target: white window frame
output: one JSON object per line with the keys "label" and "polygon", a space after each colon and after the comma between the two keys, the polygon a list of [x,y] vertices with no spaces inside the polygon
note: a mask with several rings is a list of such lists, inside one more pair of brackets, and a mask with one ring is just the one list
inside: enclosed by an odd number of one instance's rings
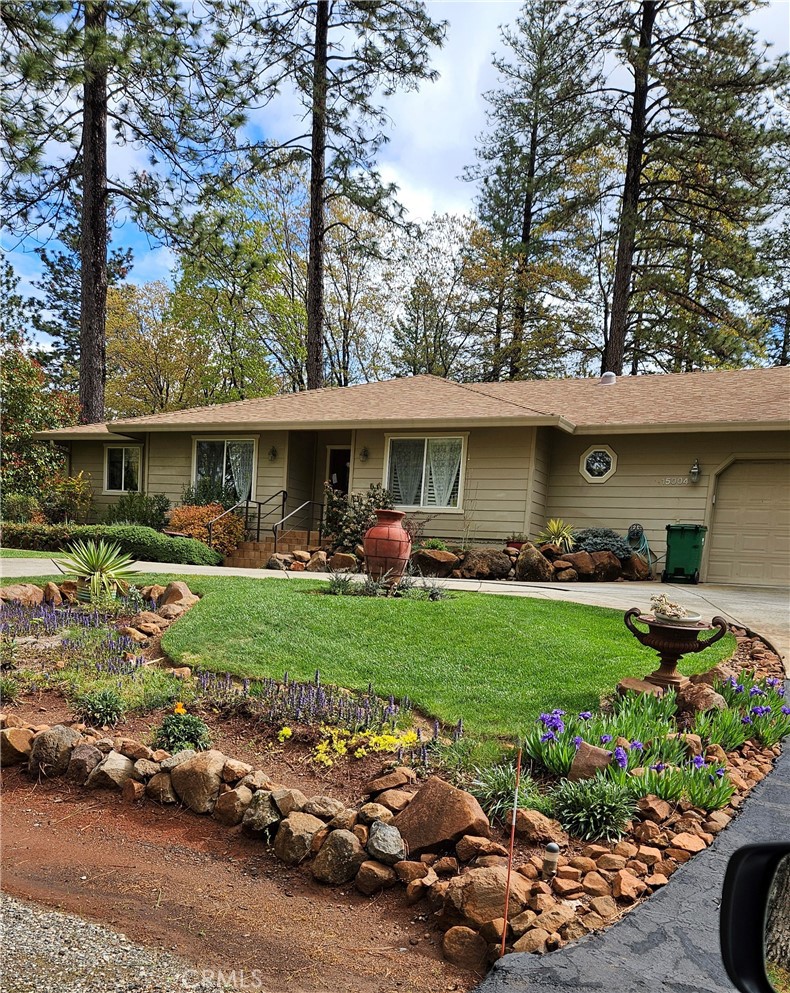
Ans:
{"label": "white window frame", "polygon": [[[257,491],[257,480],[259,445],[259,437],[255,435],[201,435],[192,437],[192,463],[190,477],[193,486],[197,486],[197,443],[202,442],[224,442],[226,447],[228,442],[249,441],[253,442],[253,469],[250,495],[249,500],[255,500]],[[227,448],[225,448],[225,460],[227,457]]]}
{"label": "white window frame", "polygon": [[[103,483],[102,495],[121,495],[131,492],[144,492],[143,481],[143,444],[105,443],[104,448]],[[110,449],[136,449],[140,452],[139,461],[138,489],[133,491],[124,489],[117,490],[108,488],[108,453]],[[122,485],[125,473],[125,457],[122,466]]]}
{"label": "white window frame", "polygon": [[[605,444],[595,444],[586,449],[580,458],[579,465],[579,471],[582,476],[588,483],[599,484],[604,483],[610,479],[617,471],[618,457],[615,451],[609,446]],[[598,451],[602,451],[607,453],[611,459],[611,467],[603,476],[593,476],[587,471],[586,464],[587,459],[592,453]]]}
{"label": "white window frame", "polygon": [[[463,501],[469,432],[454,432],[437,434],[411,433],[385,434],[385,458],[382,485],[384,489],[388,488],[391,453],[391,440],[423,440],[426,445],[428,440],[461,440],[461,460],[459,473],[458,502],[456,506],[441,507],[433,505],[416,505],[396,504],[398,509],[416,512],[425,512],[433,514],[458,514],[463,513]],[[425,486],[425,474],[423,478],[423,490]],[[425,473],[425,461],[423,464]]]}

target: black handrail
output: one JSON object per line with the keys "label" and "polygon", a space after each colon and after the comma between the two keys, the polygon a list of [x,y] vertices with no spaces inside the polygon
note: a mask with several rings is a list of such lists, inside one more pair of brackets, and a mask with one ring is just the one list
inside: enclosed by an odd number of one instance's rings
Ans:
{"label": "black handrail", "polygon": [[[299,505],[297,508],[286,515],[272,527],[272,531],[274,540],[274,551],[277,552],[278,540],[295,529],[295,527],[291,527],[284,531],[281,530],[285,523],[307,507],[318,507],[318,526],[317,531],[319,544],[322,540],[323,526],[324,503],[321,501],[316,501],[308,500]],[[311,509],[307,522],[307,544],[310,545],[310,539],[313,529],[314,514]]]}
{"label": "black handrail", "polygon": [[255,530],[256,536],[255,540],[260,542],[260,537],[262,520],[274,513],[278,508],[273,507],[262,516],[261,509],[278,497],[280,502],[279,511],[284,515],[287,501],[287,490],[279,490],[263,501],[247,500],[239,502],[210,521],[207,526],[208,534],[208,545],[212,548],[213,536],[213,525],[219,520],[242,507],[244,507],[245,534],[251,530],[249,524],[249,506],[253,503],[257,508],[257,521]]}

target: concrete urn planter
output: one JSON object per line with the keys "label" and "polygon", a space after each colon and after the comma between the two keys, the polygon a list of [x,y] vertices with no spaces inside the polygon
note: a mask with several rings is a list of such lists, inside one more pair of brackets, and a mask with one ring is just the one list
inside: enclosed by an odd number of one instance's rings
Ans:
{"label": "concrete urn planter", "polygon": [[377,523],[366,532],[364,539],[365,564],[368,573],[375,579],[389,578],[394,581],[402,576],[410,557],[412,544],[410,536],[402,524],[405,512],[387,509],[376,509]]}

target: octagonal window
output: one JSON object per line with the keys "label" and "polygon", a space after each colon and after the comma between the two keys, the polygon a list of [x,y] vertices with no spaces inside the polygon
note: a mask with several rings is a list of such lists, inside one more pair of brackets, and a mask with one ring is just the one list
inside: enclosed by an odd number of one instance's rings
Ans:
{"label": "octagonal window", "polygon": [[604,482],[615,473],[617,466],[617,455],[608,445],[598,445],[590,447],[580,458],[580,472],[589,482],[598,483]]}

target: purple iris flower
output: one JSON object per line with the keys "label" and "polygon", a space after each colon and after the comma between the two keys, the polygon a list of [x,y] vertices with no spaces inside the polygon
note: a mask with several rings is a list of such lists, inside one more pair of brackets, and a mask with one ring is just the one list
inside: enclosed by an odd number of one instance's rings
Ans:
{"label": "purple iris flower", "polygon": [[768,677],[765,681],[767,686],[772,688],[776,688],[779,684],[779,680],[775,677]]}
{"label": "purple iris flower", "polygon": [[587,720],[591,719],[592,715],[591,711],[581,711],[578,716],[580,720]]}
{"label": "purple iris flower", "polygon": [[724,777],[725,773],[725,769],[723,767],[720,767],[716,770],[715,775],[719,778],[720,778]]}
{"label": "purple iris flower", "polygon": [[543,734],[540,739],[541,743],[545,743],[553,741],[556,741],[556,736],[553,731],[550,730]]}
{"label": "purple iris flower", "polygon": [[612,741],[612,735],[604,734],[605,735],[601,735],[600,740],[602,744],[606,744]]}
{"label": "purple iris flower", "polygon": [[761,688],[757,686],[753,686],[749,692],[749,696],[752,697],[759,696],[763,696],[764,692]]}
{"label": "purple iris flower", "polygon": [[665,763],[659,762],[654,765],[650,766],[650,771],[661,772],[666,768]]}
{"label": "purple iris flower", "polygon": [[614,758],[620,768],[625,769],[628,763],[627,754],[623,748],[618,746],[614,752]]}
{"label": "purple iris flower", "polygon": [[577,750],[580,746],[583,741],[583,740],[582,736],[578,735],[574,737],[574,744]]}
{"label": "purple iris flower", "polygon": [[784,705],[781,708],[781,713],[786,716],[790,716],[790,706]]}
{"label": "purple iris flower", "polygon": [[705,759],[700,755],[698,755],[693,758],[693,764],[696,769],[701,769],[706,767]]}
{"label": "purple iris flower", "polygon": [[756,706],[751,709],[751,713],[758,717],[762,717],[767,715],[771,713],[771,706]]}
{"label": "purple iris flower", "polygon": [[747,716],[742,717],[741,722],[742,724],[746,725],[750,725],[753,723],[752,718],[747,715]]}
{"label": "purple iris flower", "polygon": [[641,752],[645,748],[642,742],[638,740],[633,740],[630,745],[630,749]]}

